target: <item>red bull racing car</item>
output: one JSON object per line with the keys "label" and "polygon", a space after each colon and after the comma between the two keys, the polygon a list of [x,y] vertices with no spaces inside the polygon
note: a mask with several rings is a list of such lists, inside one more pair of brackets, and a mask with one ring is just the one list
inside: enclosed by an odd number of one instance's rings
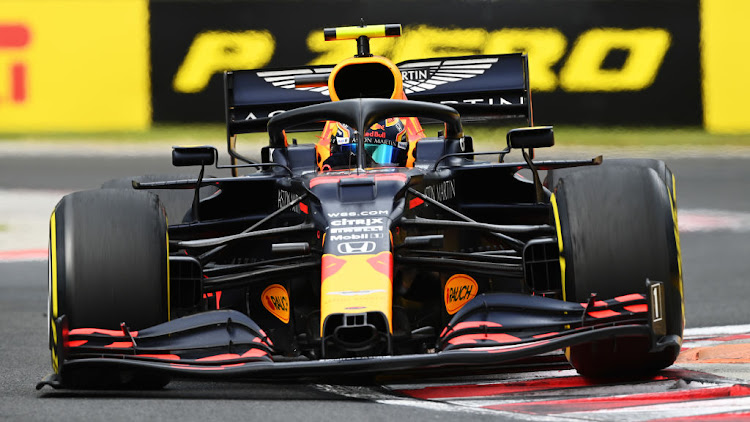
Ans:
{"label": "red bull racing car", "polygon": [[[225,72],[228,153],[232,164],[218,165],[215,147],[173,147],[173,165],[196,167],[196,174],[182,177],[150,175],[108,182],[100,189],[65,195],[51,215],[49,270],[49,339],[54,373],[39,384],[59,388],[160,387],[174,377],[213,377],[259,379],[372,376],[465,368],[480,372],[560,350],[582,375],[596,377],[653,373],[672,364],[681,348],[684,319],[680,254],[673,175],[663,162],[652,160],[534,160],[534,150],[554,145],[552,127],[533,126],[526,55],[510,54],[415,60],[397,64],[369,53],[369,38],[400,35],[400,24],[325,29],[327,40],[357,40],[357,55],[336,65]],[[462,126],[467,121],[515,121],[525,124],[507,132],[507,149],[479,153]],[[237,150],[237,134],[267,130],[269,142],[256,162]],[[313,142],[300,142],[291,135],[317,130]],[[224,177],[203,175],[207,165],[226,170]],[[435,136],[426,135],[428,124],[440,124]],[[505,158],[513,151],[522,157],[513,162]]]}

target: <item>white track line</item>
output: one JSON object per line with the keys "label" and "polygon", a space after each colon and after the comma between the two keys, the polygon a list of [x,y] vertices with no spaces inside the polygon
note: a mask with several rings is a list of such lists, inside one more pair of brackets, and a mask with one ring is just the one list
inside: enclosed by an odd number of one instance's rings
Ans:
{"label": "white track line", "polygon": [[743,232],[750,232],[750,213],[746,212],[741,212],[710,209],[686,209],[678,211],[678,220],[679,228],[681,233],[694,232],[709,232],[720,231]]}
{"label": "white track line", "polygon": [[[68,191],[16,189],[0,189],[0,251],[17,255],[15,261],[21,260],[24,251],[46,249],[48,245],[49,218],[55,206]],[[7,261],[0,256],[0,261]],[[46,259],[46,253],[41,257]]]}
{"label": "white track line", "polygon": [[562,419],[608,421],[638,422],[656,419],[695,417],[700,416],[730,412],[745,412],[750,411],[750,397],[733,397],[729,398],[677,402],[664,404],[628,407],[624,408],[599,410],[558,414]]}
{"label": "white track line", "polygon": [[743,325],[736,325],[720,326],[706,327],[688,328],[684,330],[684,338],[686,339],[710,337],[724,336],[728,335],[745,334],[750,333],[750,324]]}

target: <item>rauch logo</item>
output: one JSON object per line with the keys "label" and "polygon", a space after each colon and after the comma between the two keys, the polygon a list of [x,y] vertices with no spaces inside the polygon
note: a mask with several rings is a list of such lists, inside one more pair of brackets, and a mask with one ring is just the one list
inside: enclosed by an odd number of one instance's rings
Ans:
{"label": "rauch logo", "polygon": [[262,293],[261,298],[263,306],[272,314],[283,322],[288,324],[290,313],[289,297],[288,293],[284,287],[278,284],[274,284],[267,287]]}
{"label": "rauch logo", "polygon": [[445,303],[447,312],[452,315],[462,308],[465,304],[476,296],[478,289],[478,283],[471,277],[464,274],[455,274],[446,282],[445,289]]}

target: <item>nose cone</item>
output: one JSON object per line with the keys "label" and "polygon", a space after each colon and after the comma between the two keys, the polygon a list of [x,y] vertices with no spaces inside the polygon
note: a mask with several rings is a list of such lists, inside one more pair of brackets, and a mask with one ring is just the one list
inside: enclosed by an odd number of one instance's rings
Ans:
{"label": "nose cone", "polygon": [[391,332],[392,298],[392,276],[393,258],[390,250],[375,254],[343,255],[338,256],[326,254],[322,258],[321,317],[321,336],[324,336],[326,331],[330,331],[333,327],[326,327],[326,321],[330,316],[338,314],[342,315],[356,313],[381,312],[387,320],[387,330]]}
{"label": "nose cone", "polygon": [[[323,239],[323,251],[321,274],[321,337],[352,353],[364,342],[382,343],[383,337],[387,339],[392,331],[393,265],[392,245],[390,229],[393,210],[403,208],[403,189],[408,180],[407,175],[394,169],[383,172],[377,171],[360,174],[344,173],[318,176],[310,181],[310,188],[317,197],[321,199],[323,223],[327,225]],[[348,315],[364,314],[375,329],[362,326],[343,328]],[[374,349],[364,348],[362,352],[372,353]],[[380,321],[377,325],[371,321]]]}

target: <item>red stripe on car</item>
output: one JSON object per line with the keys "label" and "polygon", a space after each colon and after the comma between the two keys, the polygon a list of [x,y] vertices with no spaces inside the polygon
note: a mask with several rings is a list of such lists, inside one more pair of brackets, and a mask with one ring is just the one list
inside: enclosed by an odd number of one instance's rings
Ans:
{"label": "red stripe on car", "polygon": [[180,358],[178,355],[170,354],[139,354],[138,357],[143,357],[160,359],[165,360],[180,360]]}
{"label": "red stripe on car", "polygon": [[638,305],[634,305],[626,306],[623,308],[627,311],[635,313],[644,313],[648,312],[648,305],[644,304],[640,304]]}
{"label": "red stripe on car", "polygon": [[604,318],[616,316],[620,315],[620,313],[610,310],[604,310],[600,311],[597,311],[587,312],[587,316],[588,316],[599,319],[600,318]]}
{"label": "red stripe on car", "polygon": [[310,182],[310,189],[320,184],[337,183],[342,179],[373,178],[379,181],[400,181],[404,182],[407,180],[407,176],[403,173],[385,174],[370,174],[367,173],[359,175],[354,175],[350,174],[338,176],[322,176],[314,178]]}
{"label": "red stripe on car", "polygon": [[108,345],[104,346],[106,348],[131,348],[133,347],[133,343],[129,341],[124,341],[126,342],[114,342]]}
{"label": "red stripe on car", "polygon": [[[84,335],[101,334],[116,337],[123,337],[123,332],[120,330],[113,330],[93,328],[77,328],[69,331],[68,335]],[[138,331],[130,331],[130,335],[133,337],[138,337]]]}
{"label": "red stripe on car", "polygon": [[641,294],[628,294],[630,295],[618,296],[620,297],[615,297],[614,300],[618,302],[626,302],[631,301],[644,300],[645,296]]}

